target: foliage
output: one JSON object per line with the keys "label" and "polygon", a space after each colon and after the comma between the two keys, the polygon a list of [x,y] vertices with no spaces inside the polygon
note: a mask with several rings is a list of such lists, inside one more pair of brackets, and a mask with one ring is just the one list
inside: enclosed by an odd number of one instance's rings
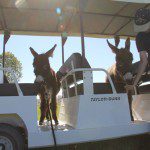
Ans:
{"label": "foliage", "polygon": [[[12,68],[15,74],[18,81],[19,81],[19,80],[22,76],[22,65],[20,61],[14,56],[15,55],[10,52],[6,52],[5,55],[5,68],[10,67]],[[7,79],[10,83],[14,81],[13,80],[12,77],[10,73],[6,72],[5,74],[7,78]],[[3,55],[1,53],[0,58],[0,66],[2,66],[3,59]]]}

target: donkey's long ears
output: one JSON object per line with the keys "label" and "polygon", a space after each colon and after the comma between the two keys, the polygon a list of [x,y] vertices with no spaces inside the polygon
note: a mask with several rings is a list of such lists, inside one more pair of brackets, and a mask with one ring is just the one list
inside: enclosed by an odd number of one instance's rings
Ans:
{"label": "donkey's long ears", "polygon": [[115,41],[115,45],[117,48],[120,42],[120,37],[116,35],[114,38]]}
{"label": "donkey's long ears", "polygon": [[112,50],[113,53],[117,53],[118,51],[117,47],[116,47],[113,45],[107,40],[108,45]]}
{"label": "donkey's long ears", "polygon": [[33,56],[35,57],[39,54],[31,47],[29,48]]}
{"label": "donkey's long ears", "polygon": [[125,49],[130,51],[130,40],[129,36],[126,40],[125,45]]}
{"label": "donkey's long ears", "polygon": [[45,53],[48,57],[53,57],[53,53],[57,45],[55,44],[52,49],[51,49]]}

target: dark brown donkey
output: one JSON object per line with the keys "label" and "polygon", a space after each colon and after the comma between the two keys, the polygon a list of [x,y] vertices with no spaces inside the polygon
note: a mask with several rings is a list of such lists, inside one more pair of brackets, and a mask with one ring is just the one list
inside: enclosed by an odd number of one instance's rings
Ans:
{"label": "dark brown donkey", "polygon": [[34,49],[30,47],[30,50],[32,54],[34,57],[33,65],[34,69],[34,72],[36,76],[35,83],[37,91],[40,97],[41,103],[40,110],[41,108],[41,115],[39,124],[42,125],[45,117],[49,120],[49,111],[51,107],[52,112],[52,116],[57,126],[58,122],[56,114],[57,105],[56,102],[56,96],[60,89],[60,83],[54,71],[50,66],[49,61],[49,57],[52,57],[53,53],[55,49],[56,45],[54,47],[45,53],[43,54],[38,54]]}
{"label": "dark brown donkey", "polygon": [[[120,39],[119,37],[115,37],[115,46],[113,45],[107,40],[107,42],[112,51],[112,52],[116,54],[116,63],[109,68],[108,72],[110,75],[113,81],[115,87],[118,93],[119,92],[124,92],[125,90],[125,85],[127,84],[131,84],[132,82],[133,75],[132,74],[132,66],[133,56],[131,52],[130,51],[130,38],[127,38],[125,44],[125,48],[120,48],[119,50],[118,46],[120,41]],[[128,97],[129,101],[130,109],[131,120],[133,120],[132,112],[131,110],[131,106],[132,100],[131,91],[127,91],[128,93]],[[106,82],[108,82],[108,79],[106,79]]]}
{"label": "dark brown donkey", "polygon": [[[125,44],[125,48],[120,48],[119,50],[118,46],[120,41],[120,38],[119,37],[115,37],[115,46],[113,45],[107,40],[107,42],[112,51],[116,56],[115,59],[116,59],[116,63],[113,65],[108,69],[108,73],[109,73],[113,81],[116,88],[119,86],[117,86],[120,82],[123,86],[127,83],[130,83],[131,85],[132,75],[132,66],[133,56],[131,52],[130,51],[130,38],[127,38]],[[108,82],[108,79],[105,80]]]}

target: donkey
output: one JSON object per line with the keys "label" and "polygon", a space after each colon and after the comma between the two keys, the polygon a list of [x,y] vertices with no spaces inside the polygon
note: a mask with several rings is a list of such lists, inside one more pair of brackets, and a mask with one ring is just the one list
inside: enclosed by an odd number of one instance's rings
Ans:
{"label": "donkey", "polygon": [[[119,50],[118,46],[120,42],[120,39],[117,35],[115,38],[115,46],[113,45],[107,40],[107,42],[112,51],[112,52],[116,54],[116,63],[109,68],[108,71],[108,72],[110,76],[113,81],[114,84],[117,91],[122,92],[125,90],[125,85],[127,84],[131,84],[132,82],[133,75],[132,72],[132,66],[133,56],[131,52],[130,51],[130,38],[127,38],[125,44],[125,48],[120,48]],[[132,103],[132,95],[131,91],[127,91],[128,95],[130,110],[131,120],[135,120],[133,118],[131,105]],[[108,82],[108,80],[106,77],[106,82]]]}
{"label": "donkey", "polygon": [[[112,51],[116,56],[116,63],[111,66],[108,70],[108,72],[111,77],[116,88],[117,88],[119,83],[122,83],[123,87],[123,90],[126,83],[131,84],[132,80],[131,82],[133,76],[132,73],[132,66],[133,56],[131,52],[130,51],[130,38],[127,38],[125,44],[125,48],[120,48],[119,50],[118,46],[120,42],[120,39],[117,35],[115,38],[115,46],[113,45],[107,40],[107,42]],[[106,77],[106,82],[108,82],[108,80]]]}
{"label": "donkey", "polygon": [[49,57],[52,57],[56,46],[56,44],[55,43],[54,47],[45,53],[41,54],[38,54],[34,49],[30,47],[30,50],[32,54],[34,57],[33,65],[34,69],[34,74],[35,72],[36,77],[35,81],[36,89],[40,97],[41,103],[40,107],[41,113],[39,124],[40,125],[42,125],[45,117],[46,117],[48,121],[50,119],[49,117],[50,109],[51,107],[52,115],[52,116],[55,122],[55,125],[58,125],[58,120],[56,114],[57,107],[56,100],[56,96],[60,89],[60,83],[54,71],[50,66],[49,59]]}

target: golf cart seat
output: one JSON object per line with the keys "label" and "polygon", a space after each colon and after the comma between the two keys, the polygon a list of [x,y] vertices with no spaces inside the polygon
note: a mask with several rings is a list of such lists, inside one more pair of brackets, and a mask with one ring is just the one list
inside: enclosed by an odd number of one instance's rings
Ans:
{"label": "golf cart seat", "polygon": [[[11,83],[7,83],[3,84],[0,84],[0,96],[18,96],[18,94],[17,89],[15,84]],[[19,85],[22,91],[24,96],[34,95],[38,95],[37,94],[35,90],[34,84],[32,83],[20,83]]]}

